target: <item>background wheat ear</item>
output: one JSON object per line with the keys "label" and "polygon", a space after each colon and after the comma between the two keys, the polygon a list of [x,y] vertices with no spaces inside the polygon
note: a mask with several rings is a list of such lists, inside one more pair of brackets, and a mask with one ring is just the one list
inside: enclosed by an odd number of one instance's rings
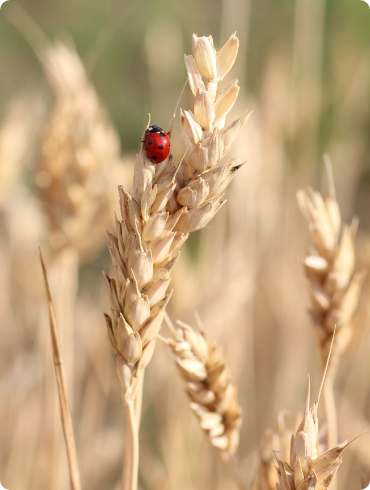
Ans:
{"label": "background wheat ear", "polygon": [[113,201],[111,191],[114,177],[118,177],[118,167],[120,163],[120,149],[118,136],[98,98],[94,88],[88,78],[84,66],[72,44],[58,42],[45,48],[41,59],[45,73],[55,97],[55,102],[43,133],[40,162],[36,176],[36,180],[50,225],[50,244],[57,251],[66,248],[74,248],[82,260],[94,254],[101,247],[105,235],[104,230],[111,219],[113,208]]}
{"label": "background wheat ear", "polygon": [[320,454],[318,430],[319,429],[317,412],[319,398],[310,409],[310,378],[308,378],[306,405],[303,419],[296,432],[291,438],[290,455],[290,462],[282,460],[278,453],[275,453],[277,464],[277,473],[278,477],[277,490],[299,490],[303,489],[322,490],[326,490],[330,488],[334,477],[338,469],[342,462],[342,453],[357,437],[350,442],[346,441],[331,448]]}
{"label": "background wheat ear", "polygon": [[276,470],[276,460],[274,453],[276,452],[281,460],[286,461],[290,461],[291,431],[286,423],[287,410],[281,410],[277,416],[278,431],[276,433],[271,429],[266,429],[260,448],[258,460],[258,466],[254,478],[252,486],[253,490],[276,490],[276,485],[278,481],[278,476]]}
{"label": "background wheat ear", "polygon": [[309,229],[313,245],[313,249],[303,260],[304,271],[309,282],[311,305],[310,313],[316,333],[323,369],[327,359],[335,327],[336,331],[326,382],[324,388],[324,395],[328,428],[328,447],[334,446],[338,442],[336,413],[333,386],[340,358],[349,343],[352,336],[354,325],[354,315],[358,302],[364,277],[364,272],[355,272],[355,238],[358,224],[358,220],[354,218],[350,226],[346,225],[342,226],[341,214],[336,198],[332,169],[329,157],[325,156],[329,191],[326,197],[311,189],[298,191],[297,198],[299,206],[309,225]]}
{"label": "background wheat ear", "polygon": [[220,348],[208,338],[204,331],[196,330],[181,321],[177,321],[178,325],[175,329],[166,313],[166,321],[173,336],[165,340],[172,352],[179,372],[185,383],[185,388],[189,398],[189,406],[199,420],[199,424],[211,445],[218,451],[223,461],[228,465],[240,488],[244,488],[236,469],[235,458],[239,444],[240,428],[242,421],[242,409],[238,403],[236,386],[231,382],[231,374],[224,359]]}

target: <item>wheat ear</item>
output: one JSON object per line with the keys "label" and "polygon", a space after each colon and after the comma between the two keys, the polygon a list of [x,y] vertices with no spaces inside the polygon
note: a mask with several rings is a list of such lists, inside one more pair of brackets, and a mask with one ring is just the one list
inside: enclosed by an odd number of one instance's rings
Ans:
{"label": "wheat ear", "polygon": [[60,42],[51,44],[40,28],[24,8],[14,3],[7,11],[7,16],[32,47],[43,69],[55,96],[55,103],[42,138],[41,157],[36,180],[50,225],[50,245],[58,252],[67,247],[78,251],[79,255],[90,255],[101,247],[104,229],[112,210],[112,204],[108,184],[116,164],[120,158],[119,138],[89,80],[84,66],[72,44],[67,45]]}
{"label": "wheat ear", "polygon": [[68,397],[65,371],[58,333],[55,314],[45,266],[42,255],[40,250],[40,259],[46,290],[49,314],[52,350],[56,379],[60,403],[62,427],[64,436],[68,459],[71,485],[72,490],[81,490],[80,477],[78,462],[71,415]]}
{"label": "wheat ear", "polygon": [[46,76],[55,95],[55,102],[42,137],[41,157],[36,178],[42,200],[51,228],[50,241],[53,248],[58,252],[67,247],[78,251],[80,258],[90,255],[100,248],[104,239],[104,230],[112,212],[112,201],[109,190],[111,175],[120,159],[119,138],[99,100],[95,91],[87,76],[84,66],[72,44],[68,45],[59,42],[46,48],[43,53],[42,63]]}
{"label": "wheat ear", "polygon": [[236,387],[232,384],[230,372],[220,350],[215,343],[209,340],[203,331],[196,331],[190,326],[178,321],[178,328],[171,328],[172,338],[167,338],[166,342],[173,354],[178,369],[186,385],[186,391],[190,400],[189,406],[197,416],[200,426],[204,431],[211,445],[218,450],[224,462],[228,463],[236,454],[239,442],[240,428],[242,421],[242,410],[238,403]]}
{"label": "wheat ear", "polygon": [[223,461],[229,468],[240,490],[245,488],[237,470],[235,457],[239,444],[240,428],[242,421],[242,410],[238,403],[236,387],[232,384],[230,372],[220,350],[215,343],[209,340],[203,331],[196,331],[190,326],[178,320],[178,327],[174,328],[166,313],[166,321],[172,333],[172,337],[165,340],[172,352],[179,372],[186,385],[186,390],[190,401],[189,405],[197,417],[200,425],[210,443],[219,453]]}
{"label": "wheat ear", "polygon": [[[190,232],[203,228],[222,206],[222,192],[232,179],[239,167],[234,166],[234,159],[223,164],[219,161],[229,150],[237,135],[247,121],[248,114],[240,118],[222,130],[227,114],[235,102],[238,90],[235,82],[216,97],[217,81],[225,76],[232,66],[237,55],[238,41],[234,34],[217,54],[210,38],[193,36],[194,58],[190,56],[185,58],[191,90],[196,93],[194,115],[190,112],[181,115],[181,128],[185,153],[190,148],[184,161],[175,162],[172,155],[162,163],[155,165],[147,158],[143,141],[135,163],[132,196],[123,187],[119,187],[121,219],[116,219],[116,235],[109,233],[114,279],[105,275],[108,287],[112,316],[105,315],[110,342],[117,359],[123,399],[125,404],[133,404],[137,393],[138,381],[153,354],[156,338],[161,326],[165,309],[171,295],[166,293],[170,280],[170,271],[179,258],[179,249],[186,240]],[[123,482],[131,481],[130,490],[134,489],[135,479],[127,476],[124,465]],[[135,473],[137,469],[136,461],[132,461],[131,470]],[[130,412],[128,419],[130,425],[135,418]],[[131,441],[131,447],[137,448],[137,441]],[[135,436],[133,429],[128,432]],[[207,79],[203,83],[202,75]]]}
{"label": "wheat ear", "polygon": [[280,459],[285,460],[289,460],[289,454],[291,437],[291,433],[288,429],[285,422],[286,410],[282,410],[278,413],[277,418],[278,432],[274,432],[270,429],[266,430],[260,449],[259,456],[259,462],[252,488],[255,490],[276,490],[277,477],[276,468],[276,460],[274,456],[274,451],[278,452]]}
{"label": "wheat ear", "polygon": [[331,448],[320,454],[319,450],[318,435],[318,418],[317,414],[318,404],[318,400],[314,403],[312,408],[310,408],[310,382],[308,377],[306,405],[303,419],[297,430],[295,435],[292,434],[290,450],[290,461],[288,462],[281,460],[276,452],[275,456],[278,464],[277,469],[278,479],[277,490],[327,490],[331,485],[333,479],[342,461],[342,454],[352,441],[346,441]]}
{"label": "wheat ear", "polygon": [[325,197],[311,189],[298,191],[297,196],[299,207],[309,224],[309,228],[314,248],[305,258],[303,262],[306,275],[308,279],[311,299],[311,307],[310,312],[316,332],[323,366],[328,356],[328,352],[336,325],[336,335],[324,390],[325,405],[327,414],[328,432],[328,447],[333,446],[337,441],[337,431],[336,412],[333,391],[333,385],[340,357],[346,348],[352,336],[353,330],[353,318],[358,302],[364,276],[364,272],[354,272],[355,260],[355,251],[354,244],[358,221],[354,217],[351,226],[345,225],[341,231],[342,224],[340,211],[336,198],[331,165],[327,156],[326,163],[329,186],[329,194]]}

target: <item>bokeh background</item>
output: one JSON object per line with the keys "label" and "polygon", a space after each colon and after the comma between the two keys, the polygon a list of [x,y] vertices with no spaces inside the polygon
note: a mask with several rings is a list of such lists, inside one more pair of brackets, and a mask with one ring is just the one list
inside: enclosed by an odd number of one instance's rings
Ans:
{"label": "bokeh background", "polygon": [[[114,360],[107,338],[102,311],[108,311],[108,299],[101,271],[110,267],[105,230],[112,227],[113,210],[118,208],[116,186],[121,183],[130,189],[134,160],[150,111],[153,122],[167,129],[186,75],[182,54],[191,54],[191,34],[212,35],[219,49],[235,30],[240,40],[239,56],[228,78],[237,77],[242,90],[229,120],[250,108],[255,111],[232,151],[244,165],[228,189],[227,203],[207,228],[193,234],[186,243],[172,278],[174,293],[168,309],[169,316],[195,325],[194,310],[200,313],[207,334],[221,345],[236,382],[244,414],[240,450],[240,471],[246,483],[251,482],[258,468],[260,446],[267,428],[276,428],[276,414],[283,408],[290,411],[292,421],[304,407],[306,376],[310,372],[315,395],[320,383],[319,355],[307,312],[308,294],[300,261],[310,245],[306,225],[296,206],[295,190],[309,185],[326,190],[323,151],[331,155],[338,198],[344,221],[360,216],[356,269],[367,268],[370,263],[370,9],[361,0],[211,0],[102,1],[10,0],[0,9],[0,481],[9,490],[66,490],[69,483],[51,355],[45,298],[37,250],[41,245],[50,275],[65,360],[84,489],[119,489],[124,447],[125,424]],[[141,432],[140,489],[227,489],[233,484],[197,425],[166,347],[159,342],[152,363],[147,371]],[[365,279],[352,342],[342,361],[335,387],[341,440],[352,437],[370,426],[370,376],[369,279]],[[369,432],[347,450],[338,478],[339,490],[363,488],[370,478]],[[75,102],[64,105],[64,87],[71,85]],[[187,88],[180,104],[186,109],[192,106],[192,95]],[[180,157],[177,119],[173,136],[175,157]],[[53,42],[63,42],[69,49],[60,48],[49,51]]]}

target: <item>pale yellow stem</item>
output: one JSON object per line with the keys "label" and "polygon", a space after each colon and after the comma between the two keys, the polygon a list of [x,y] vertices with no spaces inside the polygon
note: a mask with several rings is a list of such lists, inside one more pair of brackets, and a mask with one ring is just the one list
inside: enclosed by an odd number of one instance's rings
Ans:
{"label": "pale yellow stem", "polygon": [[[325,411],[326,416],[327,428],[327,444],[328,448],[333,448],[338,442],[338,434],[337,415],[334,392],[334,384],[335,376],[328,375],[325,381],[323,390]],[[335,476],[330,486],[331,490],[337,490],[337,477]]]}
{"label": "pale yellow stem", "polygon": [[139,433],[140,427],[142,405],[143,391],[144,379],[145,369],[140,376],[138,383],[137,389],[137,393],[135,399],[135,413],[136,415],[137,429]]}
{"label": "pale yellow stem", "polygon": [[246,488],[242,479],[240,473],[237,462],[236,457],[231,458],[228,462],[225,462],[230,472],[231,476],[234,481],[234,482],[239,490],[246,490]]}
{"label": "pale yellow stem", "polygon": [[122,490],[137,490],[138,474],[139,443],[138,434],[138,429],[135,412],[134,401],[124,403],[128,425],[127,440],[123,472],[122,481]]}
{"label": "pale yellow stem", "polygon": [[47,296],[49,315],[51,338],[53,356],[55,372],[60,404],[62,425],[67,453],[69,467],[71,486],[72,490],[81,490],[80,477],[72,421],[70,407],[68,398],[66,377],[61,349],[59,339],[54,308],[51,295],[45,267],[40,250],[40,258],[44,279]]}

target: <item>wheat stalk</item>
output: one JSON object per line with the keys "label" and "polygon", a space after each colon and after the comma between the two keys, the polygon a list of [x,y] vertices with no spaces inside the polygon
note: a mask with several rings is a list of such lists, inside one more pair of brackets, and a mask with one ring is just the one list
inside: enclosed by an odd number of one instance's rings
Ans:
{"label": "wheat stalk", "polygon": [[40,259],[46,291],[49,315],[50,328],[53,358],[57,385],[60,403],[60,411],[63,431],[67,453],[70,476],[71,486],[72,490],[81,490],[80,476],[74,435],[71,415],[68,397],[66,377],[60,344],[54,308],[48,281],[47,274],[41,251],[40,252]]}
{"label": "wheat stalk", "polygon": [[358,302],[364,276],[364,272],[354,272],[355,262],[355,251],[354,244],[358,222],[355,217],[350,226],[344,225],[341,233],[342,224],[340,211],[336,198],[331,166],[330,162],[327,157],[326,162],[329,185],[329,193],[325,198],[311,189],[298,191],[297,196],[299,207],[309,224],[309,228],[314,248],[305,258],[303,262],[306,275],[309,281],[311,304],[310,312],[316,332],[323,366],[325,365],[335,328],[337,333],[334,342],[324,393],[328,427],[328,446],[333,446],[337,441],[337,427],[333,385],[339,361],[353,334],[353,318]]}
{"label": "wheat stalk", "polygon": [[[184,56],[191,89],[196,96],[194,114],[190,112],[181,113],[181,127],[182,139],[186,155],[184,161],[175,164],[172,154],[162,163],[155,165],[147,158],[143,142],[135,163],[132,196],[123,187],[119,187],[121,219],[116,219],[116,235],[109,233],[114,278],[106,277],[112,314],[105,316],[111,345],[116,356],[125,407],[133,405],[138,389],[138,381],[153,354],[156,338],[161,326],[165,309],[171,295],[166,293],[170,280],[171,270],[179,258],[179,249],[187,239],[189,233],[205,226],[223,204],[222,193],[234,176],[237,168],[233,159],[223,164],[219,162],[229,150],[236,137],[248,119],[248,113],[224,129],[225,118],[235,101],[239,89],[235,81],[216,98],[217,82],[224,77],[231,68],[237,55],[238,41],[234,34],[217,54],[213,46],[212,38],[198,37],[193,35],[193,56]],[[125,488],[135,489],[135,475],[132,479],[124,470],[123,480]],[[136,454],[130,468],[137,472]],[[136,419],[130,411],[128,415],[129,425]],[[131,447],[137,448],[137,441],[131,441]],[[206,79],[207,90],[201,75]]]}

